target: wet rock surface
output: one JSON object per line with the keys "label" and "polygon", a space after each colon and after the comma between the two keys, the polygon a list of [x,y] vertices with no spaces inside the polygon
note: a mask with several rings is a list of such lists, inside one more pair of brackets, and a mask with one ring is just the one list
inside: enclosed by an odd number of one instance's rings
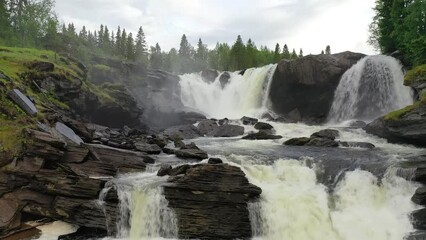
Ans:
{"label": "wet rock surface", "polygon": [[169,205],[176,213],[178,220],[179,238],[190,239],[246,239],[252,236],[250,224],[249,213],[247,207],[248,201],[256,199],[261,194],[261,189],[249,183],[245,175],[239,168],[225,164],[202,164],[194,166],[186,171],[185,175],[172,179],[164,188],[165,197],[169,201]]}

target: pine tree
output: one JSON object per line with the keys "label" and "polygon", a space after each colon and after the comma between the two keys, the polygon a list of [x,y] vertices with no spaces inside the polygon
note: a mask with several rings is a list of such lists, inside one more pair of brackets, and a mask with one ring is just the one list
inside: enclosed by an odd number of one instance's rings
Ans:
{"label": "pine tree", "polygon": [[57,20],[52,18],[48,20],[48,24],[46,32],[44,44],[46,48],[54,50],[59,50],[59,40],[57,36],[58,30],[58,26],[59,24]]}
{"label": "pine tree", "polygon": [[120,53],[121,56],[126,57],[127,55],[126,51],[127,35],[126,30],[123,28],[121,36],[120,47],[121,52]]}
{"label": "pine tree", "polygon": [[181,39],[180,45],[179,52],[180,57],[186,58],[190,58],[191,54],[191,47],[189,43],[185,34],[184,33]]}
{"label": "pine tree", "polygon": [[109,52],[110,50],[110,35],[109,30],[107,26],[105,26],[104,29],[104,31],[102,39],[102,47],[105,51]]}
{"label": "pine tree", "polygon": [[148,58],[147,45],[144,32],[142,28],[143,27],[140,27],[137,34],[136,43],[136,59],[142,62],[147,63]]}
{"label": "pine tree", "polygon": [[324,55],[324,50],[322,50],[321,53],[321,55]]}
{"label": "pine tree", "polygon": [[11,25],[10,21],[10,17],[9,13],[7,9],[7,1],[5,0],[0,0],[0,39],[7,40],[11,38],[12,36]]}
{"label": "pine tree", "polygon": [[246,61],[245,50],[245,46],[240,35],[238,35],[236,41],[232,47],[231,52],[231,65],[234,70],[241,70],[246,68]]}
{"label": "pine tree", "polygon": [[115,39],[115,51],[117,55],[120,55],[122,52],[121,45],[122,47],[121,32],[120,26],[118,26]]}
{"label": "pine tree", "polygon": [[291,57],[287,44],[285,44],[283,48],[283,52],[282,56],[284,60],[285,59],[289,60]]}
{"label": "pine tree", "polygon": [[79,38],[83,40],[83,41],[87,41],[88,39],[88,34],[85,26],[83,26],[82,29],[79,34]]}
{"label": "pine tree", "polygon": [[133,33],[129,33],[127,38],[126,45],[126,58],[129,60],[135,60],[135,51],[134,40],[132,34]]}
{"label": "pine tree", "polygon": [[69,25],[68,23],[68,29],[66,31],[69,36],[76,36],[76,29],[74,25],[74,23],[70,23]]}
{"label": "pine tree", "polygon": [[279,43],[277,43],[275,47],[274,55],[273,58],[273,62],[276,63],[280,61],[281,59],[281,51]]}
{"label": "pine tree", "polygon": [[100,28],[100,30],[98,32],[98,38],[97,43],[98,41],[98,47],[101,48],[103,47],[104,43],[103,44],[104,36],[104,27],[101,23]]}
{"label": "pine tree", "polygon": [[163,64],[162,58],[162,54],[160,45],[157,42],[155,46],[156,47],[152,47],[151,45],[151,56],[150,58],[151,68],[156,69],[161,69]]}
{"label": "pine tree", "polygon": [[252,41],[250,37],[248,41],[247,40],[246,48],[247,66],[249,68],[256,67],[257,65],[256,56],[256,52],[257,50],[255,45],[253,41]]}
{"label": "pine tree", "polygon": [[300,48],[299,55],[298,57],[301,58],[305,55],[303,55],[303,50],[301,49]]}
{"label": "pine tree", "polygon": [[325,54],[330,55],[331,53],[331,49],[329,45],[327,45],[325,50]]}
{"label": "pine tree", "polygon": [[294,48],[291,55],[291,59],[293,59],[293,60],[298,58],[298,56]]}
{"label": "pine tree", "polygon": [[195,56],[195,60],[197,65],[198,70],[203,70],[207,68],[207,64],[208,52],[207,46],[203,44],[203,43],[200,37],[197,46],[197,48]]}
{"label": "pine tree", "polygon": [[193,56],[193,52],[194,52],[193,48],[189,43],[185,34],[184,34],[181,39],[180,46],[178,54],[179,55],[180,71],[182,73],[187,73],[193,71],[194,67]]}

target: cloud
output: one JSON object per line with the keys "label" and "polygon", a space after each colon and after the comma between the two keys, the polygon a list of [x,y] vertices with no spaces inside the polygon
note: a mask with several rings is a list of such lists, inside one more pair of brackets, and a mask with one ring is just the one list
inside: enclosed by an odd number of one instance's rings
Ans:
{"label": "cloud", "polygon": [[235,41],[237,35],[241,35],[246,42],[250,37],[258,46],[263,45],[273,48],[275,43],[288,44],[290,48],[303,48],[305,53],[319,53],[327,45],[331,45],[333,52],[349,50],[371,54],[375,52],[366,43],[368,36],[368,25],[373,16],[373,1],[345,0],[232,0],[146,0],[142,1],[132,0],[56,0],[56,10],[63,22],[74,22],[79,29],[84,25],[90,29],[98,29],[101,23],[115,30],[117,26],[125,27],[129,31],[136,32],[139,26],[143,27],[150,45],[159,42],[162,48],[167,50],[173,47],[178,47],[182,34],[186,34],[190,42],[195,45],[199,37],[212,48],[218,42],[227,42],[231,44]]}

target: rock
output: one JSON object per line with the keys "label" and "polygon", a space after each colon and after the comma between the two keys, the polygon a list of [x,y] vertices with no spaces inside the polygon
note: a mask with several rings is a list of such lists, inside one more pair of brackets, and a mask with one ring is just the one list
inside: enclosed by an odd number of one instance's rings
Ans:
{"label": "rock", "polygon": [[229,72],[223,72],[220,76],[219,80],[222,88],[224,88],[229,82],[229,80],[231,77]]}
{"label": "rock", "polygon": [[339,146],[338,142],[335,141],[327,138],[321,138],[313,137],[315,138],[311,138],[310,140],[305,146],[323,147],[337,147]]}
{"label": "rock", "polygon": [[152,136],[147,138],[147,143],[151,144],[155,144],[161,148],[163,148],[168,144],[168,140],[166,138],[162,138],[154,135]]}
{"label": "rock", "polygon": [[174,140],[174,146],[177,148],[183,148],[185,147],[185,143],[180,139],[178,138]]}
{"label": "rock", "polygon": [[413,202],[419,205],[426,205],[426,187],[423,186],[423,187],[418,188],[415,193],[411,199]]}
{"label": "rock", "polygon": [[103,229],[95,228],[89,228],[84,226],[80,226],[77,231],[73,233],[65,235],[60,235],[57,240],[79,240],[96,239],[100,239],[104,238],[108,236],[108,234],[107,230]]}
{"label": "rock", "polygon": [[193,142],[189,143],[191,144],[183,144],[185,145],[180,148],[182,149],[193,149],[200,150],[197,145]]}
{"label": "rock", "polygon": [[254,128],[260,130],[268,130],[273,129],[273,126],[267,123],[261,122],[259,122],[255,124]]}
{"label": "rock", "polygon": [[251,140],[266,140],[281,139],[282,137],[282,136],[270,134],[270,133],[264,131],[260,131],[256,133],[251,133],[243,137],[242,139]]}
{"label": "rock", "polygon": [[165,176],[170,174],[170,170],[172,170],[172,166],[165,164],[167,165],[162,165],[158,171],[157,174],[157,176]]}
{"label": "rock", "polygon": [[91,154],[93,155],[95,159],[101,162],[113,165],[117,169],[121,168],[128,169],[140,170],[141,171],[146,169],[146,163],[153,163],[155,160],[151,157],[143,153],[114,148],[106,146],[94,144],[87,144]]}
{"label": "rock", "polygon": [[72,129],[60,122],[57,122],[55,125],[55,129],[67,139],[74,143],[74,144],[79,145],[85,142],[72,130]]}
{"label": "rock", "polygon": [[3,235],[7,233],[12,229],[19,227],[21,223],[21,215],[19,206],[18,202],[13,200],[14,199],[9,199],[1,198],[0,201],[0,235]]}
{"label": "rock", "polygon": [[218,137],[234,137],[239,136],[244,134],[244,127],[236,125],[233,125],[228,124],[220,126],[213,131],[208,134],[209,136]]}
{"label": "rock", "polygon": [[204,151],[199,149],[182,149],[178,150],[175,150],[175,155],[179,158],[186,159],[203,160],[208,158],[208,154]]}
{"label": "rock", "polygon": [[175,154],[175,150],[174,149],[170,149],[170,148],[165,147],[161,150],[166,154],[171,155]]}
{"label": "rock", "polygon": [[258,121],[258,119],[244,116],[245,117],[243,117],[240,119],[244,125],[255,125]]}
{"label": "rock", "polygon": [[28,97],[24,95],[21,91],[17,89],[12,89],[14,90],[9,91],[7,95],[20,107],[28,114],[32,116],[33,116],[37,115],[38,111],[34,104],[32,103]]}
{"label": "rock", "polygon": [[179,125],[181,126],[176,126],[168,128],[162,133],[167,136],[168,136],[173,139],[173,138],[178,137],[182,139],[189,139],[201,137],[202,135],[198,129],[195,126],[191,125]]}
{"label": "rock", "polygon": [[142,142],[138,142],[136,143],[135,144],[135,148],[139,151],[144,152],[148,154],[159,154],[163,151],[162,150],[158,145],[154,144],[150,144]]}
{"label": "rock", "polygon": [[169,171],[169,175],[172,176],[176,176],[184,174],[187,174],[185,173],[195,165],[191,165],[185,164],[183,165],[182,165],[175,167]]}
{"label": "rock", "polygon": [[395,143],[399,143],[412,144],[419,147],[426,147],[426,104],[421,104],[417,107],[412,107],[400,116],[394,118],[390,117],[382,117],[377,119],[371,123],[367,125],[364,129],[367,133],[375,135],[386,139],[390,142]]}
{"label": "rock", "polygon": [[201,72],[201,75],[204,81],[210,83],[214,82],[215,80],[219,75],[219,74],[216,70],[210,69],[206,69]]}
{"label": "rock", "polygon": [[226,125],[224,124],[228,124],[229,120],[228,118],[225,118],[218,121],[219,126]]}
{"label": "rock", "polygon": [[426,230],[426,208],[422,208],[422,209],[417,210],[412,213],[411,216],[412,223],[414,228],[420,230]]}
{"label": "rock", "polygon": [[293,138],[288,140],[284,142],[284,145],[297,146],[303,146],[307,144],[311,139],[306,137],[302,137],[298,138]]}
{"label": "rock", "polygon": [[322,130],[319,130],[321,131],[312,134],[311,137],[312,138],[326,138],[331,140],[335,140],[335,138],[339,136],[339,134],[338,130],[330,129],[326,129]]}
{"label": "rock", "polygon": [[414,181],[421,182],[419,183],[426,184],[426,168],[422,167],[417,167],[419,168],[416,168],[414,176],[412,179]]}
{"label": "rock", "polygon": [[200,239],[204,238],[213,239],[247,239],[252,237],[251,227],[249,213],[247,206],[248,202],[257,198],[261,192],[261,189],[249,183],[245,175],[239,168],[225,164],[203,164],[194,166],[188,170],[184,176],[179,178],[173,178],[171,183],[164,186],[164,194],[169,203],[169,205],[176,213],[179,232],[178,233],[178,239]]}
{"label": "rock", "polygon": [[53,63],[47,62],[35,62],[30,64],[29,68],[35,70],[42,72],[50,72],[54,71],[55,67]]}
{"label": "rock", "polygon": [[221,164],[224,162],[219,158],[209,158],[208,163],[209,164]]}
{"label": "rock", "polygon": [[[324,54],[320,55],[309,55],[293,61],[289,61],[283,60],[279,62],[271,82],[269,98],[271,100],[272,110],[277,114],[287,118],[291,113],[293,120],[309,123],[321,123],[325,121],[334,99],[334,93],[340,80],[342,75],[353,65],[366,55],[348,52],[329,55]],[[299,114],[294,114],[296,109]]]}
{"label": "rock", "polygon": [[208,119],[200,122],[199,123],[197,127],[200,133],[204,135],[207,135],[208,133],[212,132],[218,128],[218,124],[213,120]]}
{"label": "rock", "polygon": [[339,145],[343,147],[354,147],[359,148],[374,149],[375,147],[375,145],[367,142],[339,142]]}
{"label": "rock", "polygon": [[352,128],[359,129],[357,128],[362,128],[366,127],[367,123],[366,123],[363,121],[356,120],[358,121],[353,121],[349,123],[349,127]]}
{"label": "rock", "polygon": [[63,157],[61,160],[61,162],[74,163],[81,163],[85,160],[88,155],[89,151],[86,146],[76,146],[68,145],[65,152]]}

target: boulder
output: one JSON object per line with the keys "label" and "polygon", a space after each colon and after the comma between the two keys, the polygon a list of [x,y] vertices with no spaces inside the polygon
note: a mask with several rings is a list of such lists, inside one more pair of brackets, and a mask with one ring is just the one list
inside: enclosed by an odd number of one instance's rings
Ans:
{"label": "boulder", "polygon": [[420,104],[416,106],[409,107],[402,112],[398,112],[392,113],[384,117],[379,118],[367,125],[364,129],[367,133],[375,135],[386,139],[390,142],[395,143],[401,143],[412,144],[416,146],[422,147],[426,147],[426,104]]}
{"label": "boulder", "polygon": [[64,124],[60,122],[57,122],[55,125],[55,129],[61,134],[68,140],[77,145],[80,145],[85,142],[70,128]]}
{"label": "boulder", "polygon": [[223,72],[220,76],[219,80],[222,88],[223,88],[228,84],[231,77],[229,72]]}
{"label": "boulder", "polygon": [[10,98],[29,115],[33,116],[37,115],[38,111],[33,102],[19,90],[18,89],[14,89],[8,92],[8,97]]}
{"label": "boulder", "polygon": [[335,138],[339,136],[339,134],[338,130],[330,129],[324,129],[314,133],[311,136],[311,138],[326,138],[331,140],[335,140]]}
{"label": "boulder", "polygon": [[166,165],[162,165],[158,171],[157,174],[157,176],[165,176],[170,174],[170,170],[172,170],[172,166],[167,164]]}
{"label": "boulder", "polygon": [[339,143],[333,140],[327,138],[323,138],[313,137],[315,138],[311,138],[310,140],[305,146],[323,147],[338,147],[339,145]]}
{"label": "boulder", "polygon": [[209,158],[208,163],[209,164],[222,164],[223,163],[222,159],[218,158]]}
{"label": "boulder", "polygon": [[363,128],[367,126],[367,123],[363,122],[365,121],[355,120],[357,121],[353,121],[349,123],[349,127],[352,128],[356,129],[361,128]]}
{"label": "boulder", "polygon": [[185,159],[203,160],[208,158],[208,154],[204,151],[199,149],[182,149],[178,150],[175,150],[175,154],[178,158]]}
{"label": "boulder", "polygon": [[418,188],[415,193],[412,197],[411,200],[415,203],[419,205],[426,205],[426,187],[423,186],[423,187]]}
{"label": "boulder", "polygon": [[159,154],[163,151],[162,150],[158,145],[154,144],[150,144],[143,142],[138,142],[134,144],[136,145],[135,146],[136,150],[149,154]]}
{"label": "boulder", "polygon": [[228,124],[229,120],[228,118],[223,118],[225,119],[221,119],[218,121],[218,125],[221,126],[227,124]]}
{"label": "boulder", "polygon": [[311,139],[306,137],[302,137],[298,138],[293,138],[288,140],[284,142],[284,145],[297,146],[303,146],[307,144]]}
{"label": "boulder", "polygon": [[215,81],[215,80],[219,75],[218,71],[216,70],[210,69],[206,69],[201,72],[202,79],[206,82],[211,83]]}
{"label": "boulder", "polygon": [[219,137],[234,137],[239,136],[244,134],[244,127],[236,125],[226,124],[216,128],[216,129],[208,134],[208,136]]}
{"label": "boulder", "polygon": [[29,65],[29,68],[37,71],[44,72],[50,72],[54,71],[55,67],[53,63],[47,62],[34,62]]}
{"label": "boulder", "polygon": [[185,164],[184,165],[180,165],[175,167],[169,171],[169,175],[172,176],[179,176],[177,175],[187,174],[185,173],[195,165],[191,165]]}
{"label": "boulder", "polygon": [[213,120],[207,119],[208,120],[204,120],[200,122],[199,122],[197,127],[200,133],[204,135],[206,135],[211,132],[212,132],[218,128],[218,126],[217,122]]}
{"label": "boulder", "polygon": [[251,133],[243,137],[242,138],[242,139],[251,140],[267,140],[280,139],[283,137],[279,135],[274,135],[264,131],[260,131],[256,133]]}
{"label": "boulder", "polygon": [[422,208],[422,209],[417,210],[412,213],[411,216],[412,223],[414,228],[420,230],[426,230],[426,208]]}
{"label": "boulder", "polygon": [[181,139],[189,139],[201,137],[202,135],[199,130],[195,126],[191,125],[179,125],[181,126],[176,126],[168,128],[162,132],[166,136],[168,136],[173,139],[177,137],[178,137]]}
{"label": "boulder", "polygon": [[273,129],[273,126],[267,123],[261,122],[259,122],[255,124],[254,128],[260,130],[269,130]]}
{"label": "boulder", "polygon": [[258,121],[258,119],[245,116],[240,119],[244,125],[255,125]]}
{"label": "boulder", "polygon": [[[330,55],[325,54],[319,55],[310,55],[291,61],[284,60],[280,61],[273,76],[270,88],[269,99],[271,100],[272,110],[279,115],[286,117],[293,117],[295,121],[302,121],[308,123],[321,123],[325,121],[334,99],[334,93],[339,83],[341,76],[353,65],[366,55],[348,52],[344,52]],[[297,110],[298,114],[293,113]]]}
{"label": "boulder", "polygon": [[164,186],[164,194],[171,208],[175,211],[177,218],[179,239],[248,239],[252,237],[252,233],[249,212],[247,206],[248,202],[256,199],[261,194],[261,189],[249,183],[243,172],[237,167],[224,164],[200,164],[188,169],[185,175],[181,177],[171,179],[169,183]]}
{"label": "boulder", "polygon": [[375,145],[367,142],[341,142],[340,140],[339,144],[340,146],[345,147],[353,147],[357,148],[374,149],[375,147]]}

